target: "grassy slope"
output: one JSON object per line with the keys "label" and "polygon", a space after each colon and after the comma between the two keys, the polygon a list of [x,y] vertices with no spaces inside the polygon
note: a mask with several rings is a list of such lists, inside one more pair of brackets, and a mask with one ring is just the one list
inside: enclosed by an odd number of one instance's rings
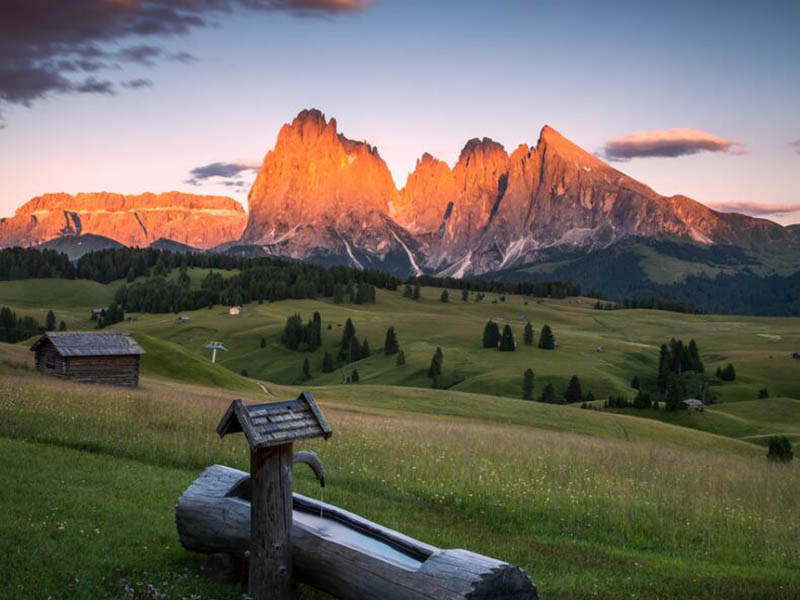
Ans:
{"label": "grassy slope", "polygon": [[[546,597],[794,598],[800,590],[795,541],[799,525],[794,510],[800,483],[798,468],[765,468],[763,453],[750,445],[643,419],[452,392],[341,386],[314,390],[337,433],[329,442],[309,444],[320,452],[330,473],[326,499],[442,547],[464,547],[519,563],[533,575]],[[175,498],[201,467],[216,461],[246,469],[247,456],[241,439],[219,441],[212,430],[230,399],[242,395],[250,401],[290,395],[293,389],[270,386],[267,392],[232,391],[146,378],[138,391],[62,383],[18,367],[0,366],[0,436],[37,441],[39,445],[0,444],[5,470],[0,470],[0,485],[15,492],[0,501],[0,510],[23,512],[9,528],[17,562],[29,575],[24,583],[14,576],[8,586],[41,581],[37,596],[74,597],[83,589],[113,596],[116,578],[140,579],[144,569],[162,589],[206,591],[208,585],[181,574],[198,563],[176,547],[170,512]],[[56,478],[65,489],[17,508],[21,465],[42,473],[31,480],[35,490]],[[303,493],[317,494],[309,475],[300,470],[296,484]],[[79,561],[63,555],[75,542],[94,559]],[[65,521],[76,541],[61,545],[56,523]],[[44,562],[29,559],[41,543],[51,560]],[[99,522],[103,536],[87,535],[88,522]],[[212,597],[237,598],[242,590],[230,588]],[[13,363],[18,351],[2,346],[0,354]],[[135,504],[127,501],[133,487],[143,490]],[[429,414],[460,414],[460,420],[438,418]],[[590,435],[545,430],[575,428]],[[41,523],[41,530],[28,531],[26,523]],[[52,444],[75,449],[50,451]],[[85,585],[68,585],[75,577]],[[299,598],[316,597],[304,590]]]}
{"label": "grassy slope", "polygon": [[[427,368],[436,346],[442,346],[445,358],[444,384],[458,390],[519,397],[522,372],[530,366],[537,375],[537,392],[548,382],[562,390],[573,373],[579,375],[586,390],[591,389],[597,398],[613,393],[631,394],[628,384],[634,374],[651,379],[656,367],[658,345],[673,337],[697,339],[709,370],[732,361],[737,367],[738,381],[718,388],[723,400],[748,400],[756,397],[759,388],[768,386],[772,395],[800,398],[799,363],[789,359],[793,349],[800,348],[800,319],[681,315],[657,311],[595,311],[585,301],[579,305],[563,301],[524,304],[523,298],[511,296],[506,303],[463,303],[457,299],[445,304],[438,301],[439,290],[425,289],[423,301],[414,302],[392,292],[379,292],[379,303],[370,306],[336,305],[326,300],[302,300],[247,306],[240,317],[231,317],[223,306],[186,313],[192,320],[186,324],[177,324],[173,315],[142,315],[138,322],[119,326],[162,337],[201,354],[203,344],[213,339],[225,342],[231,351],[221,356],[219,362],[235,371],[246,369],[249,375],[287,384],[299,382],[302,360],[309,357],[315,385],[342,383],[343,371],[323,375],[320,370],[325,349],[335,353],[344,321],[351,317],[361,340],[365,335],[374,351],[373,356],[356,364],[362,382],[428,387]],[[278,343],[286,318],[297,311],[307,320],[317,310],[323,318],[323,347],[312,354],[285,351]],[[502,353],[478,348],[483,327],[488,318],[510,323],[520,346],[515,353]],[[524,320],[530,320],[538,331],[545,322],[551,325],[561,345],[554,353],[521,345]],[[387,326],[395,325],[408,365],[397,369],[392,358],[380,354]],[[266,338],[267,348],[260,348],[261,337]],[[605,352],[594,351],[600,345]]]}

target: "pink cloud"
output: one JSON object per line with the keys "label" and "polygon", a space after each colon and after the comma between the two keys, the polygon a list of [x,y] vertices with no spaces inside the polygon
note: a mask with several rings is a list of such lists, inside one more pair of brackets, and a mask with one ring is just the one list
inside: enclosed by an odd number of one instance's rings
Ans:
{"label": "pink cloud", "polygon": [[743,143],[722,138],[710,133],[698,130],[685,128],[672,129],[640,132],[607,140],[603,150],[603,155],[610,160],[625,161],[638,157],[676,157],[704,152],[719,152],[731,154],[745,154]]}
{"label": "pink cloud", "polygon": [[789,214],[796,212],[800,212],[800,204],[775,204],[752,202],[721,202],[719,203],[709,203],[708,206],[713,209],[722,212],[731,212],[747,214],[753,216],[763,216]]}

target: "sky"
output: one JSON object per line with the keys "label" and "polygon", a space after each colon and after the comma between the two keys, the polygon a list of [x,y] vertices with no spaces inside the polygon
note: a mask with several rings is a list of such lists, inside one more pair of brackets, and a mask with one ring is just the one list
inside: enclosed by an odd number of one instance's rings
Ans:
{"label": "sky", "polygon": [[683,194],[719,209],[745,212],[787,224],[800,220],[800,2],[542,2],[531,0],[78,0],[7,0],[0,9],[0,216],[9,216],[24,202],[41,193],[107,191],[127,194],[175,190],[232,196],[244,204],[257,167],[274,144],[279,128],[304,108],[317,108],[337,120],[341,133],[376,145],[400,188],[424,151],[453,164],[467,139],[487,136],[503,144],[509,152],[522,143],[535,144],[542,126],[549,124],[574,142],[664,195]]}

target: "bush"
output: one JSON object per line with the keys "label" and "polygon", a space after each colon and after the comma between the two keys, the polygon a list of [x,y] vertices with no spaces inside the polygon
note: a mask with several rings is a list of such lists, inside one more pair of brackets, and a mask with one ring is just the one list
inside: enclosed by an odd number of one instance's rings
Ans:
{"label": "bush", "polygon": [[767,457],[769,461],[787,463],[793,459],[793,452],[790,440],[785,436],[770,437]]}
{"label": "bush", "polygon": [[769,393],[767,389],[766,388],[762,388],[759,392],[758,394],[758,398],[761,399],[765,399],[769,397]]}
{"label": "bush", "polygon": [[397,354],[396,365],[398,366],[402,366],[406,364],[404,353],[401,349]]}

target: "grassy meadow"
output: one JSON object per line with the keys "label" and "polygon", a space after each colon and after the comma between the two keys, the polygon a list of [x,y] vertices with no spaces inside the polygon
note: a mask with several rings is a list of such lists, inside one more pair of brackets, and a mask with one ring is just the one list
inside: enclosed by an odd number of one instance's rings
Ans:
{"label": "grassy meadow", "polygon": [[[301,444],[318,452],[328,470],[324,499],[440,547],[467,549],[522,565],[538,585],[542,598],[703,598],[792,599],[800,597],[800,466],[768,464],[763,442],[771,434],[800,435],[800,362],[789,357],[800,348],[800,319],[681,315],[654,311],[594,311],[587,300],[538,302],[518,297],[464,303],[455,291],[447,304],[439,302],[440,290],[425,288],[420,302],[403,298],[400,292],[379,291],[376,305],[336,305],[324,299],[246,305],[238,318],[222,307],[188,312],[189,323],[178,324],[175,315],[143,315],[114,327],[132,331],[145,348],[142,385],[133,391],[63,382],[35,373],[26,344],[0,344],[0,508],[0,551],[7,561],[0,583],[0,598],[126,598],[125,583],[146,598],[148,583],[168,598],[239,599],[245,589],[197,577],[202,557],[183,551],[177,540],[172,509],[180,493],[210,463],[247,469],[247,449],[242,435],[219,440],[213,429],[233,398],[254,402],[285,399],[310,388],[335,429],[332,439]],[[599,398],[629,390],[631,377],[653,378],[660,344],[672,337],[696,339],[708,371],[733,361],[738,378],[717,388],[723,401],[699,414],[589,410],[520,400],[522,370],[529,367],[537,373],[536,394],[549,381],[560,391],[573,373]],[[80,281],[0,282],[0,304],[39,318],[50,308],[73,329],[89,328],[89,308],[107,304],[118,284],[86,287],[81,301]],[[353,319],[359,339],[368,338],[374,355],[356,363],[362,382],[342,386],[343,371],[323,375],[319,368],[324,350],[335,350],[346,318]],[[312,353],[286,351],[278,342],[287,316],[297,312],[308,320],[316,310],[323,316],[323,347]],[[512,325],[520,347],[506,354],[478,348],[484,323],[490,318]],[[560,348],[549,352],[521,344],[524,321],[553,327]],[[395,326],[408,363],[400,368],[380,351],[387,326]],[[425,372],[436,346],[443,347],[445,389],[432,390]],[[302,465],[295,472],[296,490],[320,498],[313,476]],[[231,350],[214,366],[201,345],[213,339],[225,342]],[[306,356],[312,364],[312,379],[300,382],[300,366]],[[321,593],[299,586],[297,599],[324,598]],[[754,400],[762,386],[770,389],[770,399]]]}

